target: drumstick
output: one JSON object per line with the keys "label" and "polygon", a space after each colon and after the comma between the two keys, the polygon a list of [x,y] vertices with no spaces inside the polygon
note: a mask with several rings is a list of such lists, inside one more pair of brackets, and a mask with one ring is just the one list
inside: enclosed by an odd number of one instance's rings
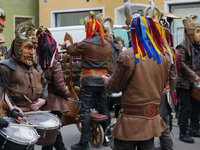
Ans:
{"label": "drumstick", "polygon": [[21,124],[8,124],[11,126],[18,126],[31,127],[35,127],[35,125],[31,125]]}
{"label": "drumstick", "polygon": [[25,95],[23,95],[25,99],[29,101],[31,103],[33,102]]}
{"label": "drumstick", "polygon": [[28,114],[32,114],[43,113],[49,113],[51,111],[32,111],[28,112],[24,112],[24,115]]}
{"label": "drumstick", "polygon": [[37,120],[37,118],[26,118],[24,117],[21,119],[26,120]]}

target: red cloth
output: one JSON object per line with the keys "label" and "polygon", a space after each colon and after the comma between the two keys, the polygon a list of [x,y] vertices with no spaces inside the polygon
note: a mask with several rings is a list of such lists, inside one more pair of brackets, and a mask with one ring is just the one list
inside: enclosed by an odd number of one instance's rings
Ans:
{"label": "red cloth", "polygon": [[177,96],[177,92],[176,91],[171,94],[174,105],[175,107],[177,105],[178,101]]}

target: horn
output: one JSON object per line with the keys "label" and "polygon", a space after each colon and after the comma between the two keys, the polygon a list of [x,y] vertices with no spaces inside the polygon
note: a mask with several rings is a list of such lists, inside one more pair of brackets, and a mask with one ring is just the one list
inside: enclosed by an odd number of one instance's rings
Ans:
{"label": "horn", "polygon": [[33,33],[34,35],[35,27],[31,21],[25,21],[27,22],[23,22],[16,27],[16,32],[15,30],[16,38],[19,38],[21,40],[28,40],[31,36]]}
{"label": "horn", "polygon": [[[147,16],[147,17],[152,18],[155,10],[155,7],[154,0],[149,0],[150,5],[151,3],[150,9],[151,9],[148,15]],[[147,8],[149,8],[148,6]],[[145,13],[146,13],[146,12],[145,11]]]}
{"label": "horn", "polygon": [[5,18],[5,14],[4,10],[0,7],[0,16],[1,18]]}
{"label": "horn", "polygon": [[107,16],[103,18],[101,23],[103,28],[104,28],[104,26],[105,22],[109,21],[110,23],[111,31],[110,32],[114,31],[113,30],[113,21],[111,17]]}
{"label": "horn", "polygon": [[[144,16],[148,17],[153,19],[154,22],[158,22],[158,24],[161,18],[161,11],[154,5],[153,7],[155,7],[154,10],[153,12],[152,9],[151,7],[153,6],[150,6],[146,8],[144,12]],[[152,16],[152,11],[153,13],[153,14]]]}
{"label": "horn", "polygon": [[89,21],[90,20],[88,16],[86,18],[85,16],[84,22],[85,27]]}
{"label": "horn", "polygon": [[129,0],[124,0],[124,12],[126,19],[126,21],[125,22],[128,27],[130,23],[134,17],[131,11],[130,4]]}

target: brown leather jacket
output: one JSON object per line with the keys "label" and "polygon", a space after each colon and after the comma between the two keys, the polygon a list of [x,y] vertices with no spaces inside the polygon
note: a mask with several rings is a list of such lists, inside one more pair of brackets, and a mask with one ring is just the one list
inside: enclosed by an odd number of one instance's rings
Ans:
{"label": "brown leather jacket", "polygon": [[108,66],[107,71],[110,76],[113,72],[116,65],[116,60],[120,52],[121,54],[122,50],[119,44],[118,43],[114,43],[112,39],[105,38],[111,45],[111,50],[109,54],[109,59],[107,64]]}
{"label": "brown leather jacket", "polygon": [[[191,59],[192,59],[190,55],[189,57],[188,50],[186,48],[185,43],[183,42],[179,44],[176,48],[179,53],[179,54],[181,58],[181,68],[179,73],[178,74],[178,78],[176,87],[179,88],[187,89],[190,90],[192,86],[191,86],[192,84],[198,76],[197,73],[198,71],[200,76],[200,70],[197,71],[197,55],[194,56],[194,63],[192,66]],[[192,49],[192,48],[193,47],[189,48]]]}
{"label": "brown leather jacket", "polygon": [[[45,107],[44,105],[43,110],[58,111],[62,112],[66,112],[69,110],[67,105],[66,100],[70,95],[70,93],[67,86],[66,85],[63,78],[63,73],[62,69],[61,64],[59,61],[55,60],[54,61],[51,69],[50,66],[48,69],[44,70],[44,74],[47,82],[48,84],[48,98],[49,102]],[[56,84],[57,92],[58,90],[59,95],[54,92],[53,91],[52,79],[52,75],[54,76],[54,80]]]}
{"label": "brown leather jacket", "polygon": [[[111,50],[111,46],[109,42],[104,39],[105,44],[104,48],[102,45],[102,41],[101,38],[99,34],[95,34],[93,37],[82,41],[76,46],[72,46],[72,45],[67,48],[68,54],[73,56],[77,56],[82,55],[81,65],[82,71],[82,75],[83,73],[83,69],[85,69],[89,72],[90,69],[95,69],[94,73],[97,69],[101,70],[99,69],[105,70],[106,73],[108,57]],[[101,79],[101,75],[89,75],[85,76],[82,76],[82,86],[104,86],[104,83],[102,77]]]}
{"label": "brown leather jacket", "polygon": [[[141,61],[136,64],[135,61],[132,48],[130,48],[119,54],[117,60],[117,64],[115,69],[110,79],[105,80],[105,89],[108,94],[111,93],[122,91],[122,109],[120,115],[117,120],[117,122],[112,132],[115,138],[127,141],[134,141],[147,140],[152,138],[161,136],[161,132],[166,129],[165,123],[161,118],[158,113],[158,107],[163,91],[163,89],[166,83],[168,74],[167,61],[164,55],[161,54],[161,64],[160,64],[152,58],[150,60],[148,56],[145,57],[145,61]],[[140,108],[147,105],[154,108],[152,112],[155,112],[152,114],[148,114],[148,109],[141,109],[140,114],[138,113],[138,109],[132,109],[132,107],[136,107]],[[123,105],[127,105],[130,106],[129,110],[132,113],[129,114],[124,114],[124,109]],[[149,115],[153,116],[151,119]]]}
{"label": "brown leather jacket", "polygon": [[48,95],[46,79],[45,79],[43,71],[39,65],[34,63],[33,65],[28,68],[26,68],[24,64],[12,58],[9,58],[1,63],[3,68],[7,71],[9,78],[9,83],[8,94],[13,102],[24,111],[30,111],[30,107],[28,107],[32,104],[25,98],[25,96],[34,103],[38,98],[42,98],[46,100],[47,102],[48,98]]}

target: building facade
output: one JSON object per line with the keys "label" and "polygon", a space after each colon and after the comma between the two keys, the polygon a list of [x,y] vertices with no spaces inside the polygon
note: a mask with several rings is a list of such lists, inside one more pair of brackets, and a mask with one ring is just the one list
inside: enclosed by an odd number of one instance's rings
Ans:
{"label": "building facade", "polygon": [[[115,25],[125,25],[125,17],[123,9],[124,1],[122,0],[39,0],[39,24],[47,27],[48,28],[71,26],[83,25],[84,18],[87,16],[89,11],[94,10],[95,14],[102,13],[106,16],[110,16],[113,20]],[[200,0],[189,0],[191,1],[185,0],[154,0],[155,5],[164,12],[170,12],[179,15],[181,15],[184,19],[186,15],[193,13],[198,15],[200,8]],[[183,28],[182,19],[178,19],[173,21],[171,29],[172,33],[174,36],[174,45],[176,46],[182,39]],[[131,4],[131,10],[133,14],[138,13],[144,16],[144,10],[150,5],[148,0],[129,0]],[[196,22],[200,22],[199,18]]]}
{"label": "building facade", "polygon": [[5,26],[3,34],[6,41],[7,42],[3,45],[7,48],[9,48],[11,44],[11,43],[15,36],[14,33],[16,25],[24,21],[28,21],[29,20],[33,22],[38,29],[39,25],[39,0],[0,0],[0,6],[4,11],[6,15]]}

